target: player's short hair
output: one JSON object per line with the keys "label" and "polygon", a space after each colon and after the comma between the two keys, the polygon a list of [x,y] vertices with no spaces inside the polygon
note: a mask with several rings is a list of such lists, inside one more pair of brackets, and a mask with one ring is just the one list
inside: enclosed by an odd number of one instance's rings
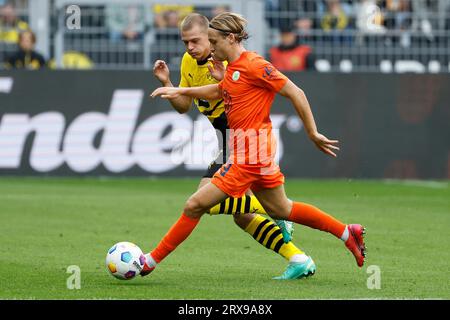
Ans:
{"label": "player's short hair", "polygon": [[247,20],[241,15],[236,13],[226,12],[220,14],[213,18],[209,24],[209,27],[219,31],[226,35],[230,34],[234,34],[238,42],[248,39],[249,36],[245,29],[247,24]]}
{"label": "player's short hair", "polygon": [[200,14],[196,13],[191,13],[186,16],[182,21],[180,25],[180,31],[187,31],[191,29],[196,25],[200,26],[200,28],[206,32],[208,28],[209,24],[208,18]]}

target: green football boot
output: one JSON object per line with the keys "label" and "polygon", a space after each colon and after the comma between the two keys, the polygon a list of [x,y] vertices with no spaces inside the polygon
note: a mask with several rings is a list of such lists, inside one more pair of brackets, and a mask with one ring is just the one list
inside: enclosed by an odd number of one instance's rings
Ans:
{"label": "green football boot", "polygon": [[281,280],[287,280],[300,279],[306,277],[313,276],[316,270],[316,266],[314,262],[310,256],[307,261],[303,263],[289,263],[285,271],[281,276],[275,277],[272,279]]}

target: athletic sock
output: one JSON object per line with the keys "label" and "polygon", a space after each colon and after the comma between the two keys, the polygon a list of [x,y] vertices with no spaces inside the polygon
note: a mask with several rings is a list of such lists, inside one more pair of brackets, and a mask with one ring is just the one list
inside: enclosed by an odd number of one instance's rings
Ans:
{"label": "athletic sock", "polygon": [[248,233],[257,241],[262,245],[271,250],[279,254],[289,261],[292,257],[298,254],[305,254],[291,242],[285,243],[280,229],[274,222],[264,217],[256,214],[254,218],[244,230]]}
{"label": "athletic sock", "polygon": [[344,230],[344,231],[341,236],[340,239],[345,242],[347,241],[349,237],[349,233],[348,226],[347,225],[345,229]]}
{"label": "athletic sock", "polygon": [[290,221],[311,227],[311,228],[318,229],[322,231],[328,232],[334,235],[338,238],[342,237],[347,226],[341,222],[333,217],[329,215],[317,208],[311,205],[305,203],[297,202],[293,202],[292,210],[288,219]]}
{"label": "athletic sock", "polygon": [[302,253],[304,254],[296,254],[289,259],[289,262],[292,263],[305,263],[309,258],[306,254]]}
{"label": "athletic sock", "polygon": [[209,210],[209,214],[213,215],[214,214],[226,214],[247,213],[251,213],[266,214],[266,212],[260,203],[255,196],[251,196],[245,195],[244,197],[238,198],[229,197],[219,204],[213,207]]}
{"label": "athletic sock", "polygon": [[146,259],[146,264],[150,267],[156,267],[157,263],[151,255],[150,253],[144,255]]}
{"label": "athletic sock", "polygon": [[160,262],[168,255],[189,236],[200,220],[200,218],[191,218],[182,213],[181,216],[173,226],[169,230],[154,250],[150,253],[156,263]]}

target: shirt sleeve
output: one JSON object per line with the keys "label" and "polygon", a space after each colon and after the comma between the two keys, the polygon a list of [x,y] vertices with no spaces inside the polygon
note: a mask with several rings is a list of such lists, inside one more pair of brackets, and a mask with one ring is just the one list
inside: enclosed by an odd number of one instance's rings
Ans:
{"label": "shirt sleeve", "polygon": [[254,58],[249,65],[249,71],[250,77],[254,84],[254,85],[268,88],[273,91],[276,92],[280,91],[283,86],[287,83],[288,79],[286,76],[279,71],[269,62],[260,57],[261,58]]}
{"label": "shirt sleeve", "polygon": [[179,87],[191,87],[191,86],[188,79],[188,63],[186,55],[187,53],[183,56],[180,71],[181,75],[180,80]]}

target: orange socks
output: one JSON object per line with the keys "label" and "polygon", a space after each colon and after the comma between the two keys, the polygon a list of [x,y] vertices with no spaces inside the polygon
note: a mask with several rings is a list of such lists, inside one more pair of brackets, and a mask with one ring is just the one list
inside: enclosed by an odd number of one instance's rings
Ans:
{"label": "orange socks", "polygon": [[346,225],[342,223],[333,217],[329,215],[317,208],[311,205],[305,203],[297,202],[293,202],[292,210],[288,220],[317,229],[331,233],[340,239],[345,230]]}
{"label": "orange socks", "polygon": [[151,252],[151,255],[156,262],[158,263],[164,259],[168,255],[180,244],[187,238],[194,229],[200,220],[201,219],[197,219],[191,218],[182,213],[181,217],[178,220],[170,229],[160,242],[156,248]]}
{"label": "orange socks", "polygon": [[[338,238],[341,238],[347,226],[333,217],[325,213],[319,209],[309,204],[298,202],[293,202],[292,210],[287,220],[331,233]],[[181,217],[178,220],[169,230],[154,250],[150,254],[157,264],[160,262],[188,237],[200,221],[200,219],[191,218],[182,213]]]}

